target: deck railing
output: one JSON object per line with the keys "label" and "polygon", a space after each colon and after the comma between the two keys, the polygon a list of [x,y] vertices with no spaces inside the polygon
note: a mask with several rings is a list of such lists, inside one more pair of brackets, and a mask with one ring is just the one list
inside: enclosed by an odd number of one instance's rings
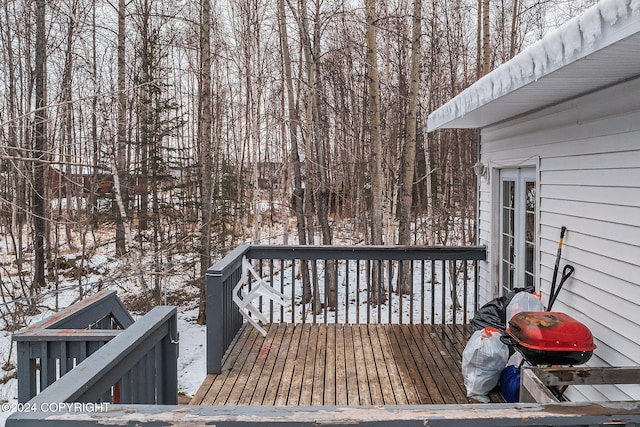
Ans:
{"label": "deck railing", "polygon": [[258,246],[242,245],[207,271],[207,329],[208,348],[207,373],[220,373],[222,357],[242,325],[243,319],[233,301],[233,290],[241,279],[246,276],[245,290],[250,291],[255,284],[250,275],[243,276],[243,259],[247,260],[255,271],[271,286],[286,296],[287,306],[280,306],[267,299],[258,298],[252,303],[270,322],[275,323],[466,323],[477,307],[477,261],[486,259],[486,247],[331,246]]}
{"label": "deck railing", "polygon": [[117,297],[115,291],[104,290],[77,303],[42,321],[34,324],[15,333],[13,338],[17,343],[18,367],[18,400],[23,403],[34,397],[38,392],[43,390],[84,360],[134,322],[131,316]]}
{"label": "deck railing", "polygon": [[173,405],[177,404],[177,324],[176,307],[158,306],[124,330],[82,362],[25,404],[25,408],[44,408],[51,409],[50,404],[75,403],[119,403]]}
{"label": "deck railing", "polygon": [[73,403],[77,402],[112,403],[177,404],[177,319],[175,307],[159,306],[135,322],[117,298],[114,291],[103,291],[41,322],[16,333],[13,338],[18,342],[18,376],[19,402],[26,408],[39,408],[52,403]]}

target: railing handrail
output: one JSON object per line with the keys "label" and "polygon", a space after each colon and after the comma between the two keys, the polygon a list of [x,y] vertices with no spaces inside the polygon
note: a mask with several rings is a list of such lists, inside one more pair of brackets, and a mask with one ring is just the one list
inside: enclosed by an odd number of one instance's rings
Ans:
{"label": "railing handrail", "polygon": [[363,254],[374,256],[372,260],[388,259],[399,260],[463,259],[474,260],[486,260],[487,246],[404,246],[366,245],[341,246],[337,245],[256,245],[242,244],[216,263],[207,271],[207,275],[222,276],[231,269],[235,268],[245,255],[253,259],[262,258],[267,259],[295,255],[293,258],[310,260],[319,259],[347,259],[351,260],[360,259]]}
{"label": "railing handrail", "polygon": [[[237,267],[238,263],[241,263],[243,257],[250,248],[251,246],[248,244],[242,244],[237,247],[223,258],[210,267],[206,273],[207,276],[224,276],[230,271]],[[226,277],[222,277],[223,281]]]}
{"label": "railing handrail", "polygon": [[[169,361],[166,371],[161,372],[169,381],[165,396],[157,397],[165,404],[175,404],[177,399],[175,395],[177,391],[177,347],[177,339],[176,308],[168,306],[158,306],[123,331],[70,371],[33,398],[27,403],[32,407],[36,407],[40,404],[54,402],[97,402],[103,394],[159,343],[165,338],[173,348],[163,348],[163,360]],[[175,351],[173,359],[165,350]]]}
{"label": "railing handrail", "polygon": [[125,328],[132,324],[134,320],[118,298],[115,290],[102,290],[80,301],[39,322],[33,324],[14,333],[14,340],[18,341],[22,335],[38,331],[42,331],[48,329],[83,329],[109,315],[118,323],[120,327]]}
{"label": "railing handrail", "polygon": [[[409,246],[361,245],[348,246],[326,245],[274,245],[270,246],[264,245],[251,245],[238,252],[252,259],[275,259],[291,257],[295,259],[312,260],[328,259],[349,260],[367,259],[372,260],[430,260],[434,259],[441,260],[486,260],[486,246]],[[233,251],[229,256],[234,255]]]}
{"label": "railing handrail", "polygon": [[68,342],[77,341],[106,341],[110,340],[119,334],[123,330],[113,329],[101,329],[81,330],[68,328],[70,329],[48,329],[33,331],[28,331],[22,332],[19,336],[15,336],[14,340],[18,342],[23,342],[64,341]]}

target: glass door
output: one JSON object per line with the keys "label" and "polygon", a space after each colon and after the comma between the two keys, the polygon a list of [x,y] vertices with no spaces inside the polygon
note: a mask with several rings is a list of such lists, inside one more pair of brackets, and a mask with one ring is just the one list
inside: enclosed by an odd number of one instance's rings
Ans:
{"label": "glass door", "polygon": [[506,169],[500,171],[500,265],[500,281],[503,294],[515,288],[524,287],[534,287],[536,274],[536,209],[537,197],[535,168],[521,168],[519,169]]}

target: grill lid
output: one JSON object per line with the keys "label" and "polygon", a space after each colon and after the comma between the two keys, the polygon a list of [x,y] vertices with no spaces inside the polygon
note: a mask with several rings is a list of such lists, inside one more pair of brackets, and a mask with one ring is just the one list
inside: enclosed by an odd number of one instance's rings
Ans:
{"label": "grill lid", "polygon": [[593,351],[596,347],[590,330],[584,325],[565,313],[557,312],[521,312],[511,317],[506,332],[522,346],[534,350],[564,352],[574,352]]}

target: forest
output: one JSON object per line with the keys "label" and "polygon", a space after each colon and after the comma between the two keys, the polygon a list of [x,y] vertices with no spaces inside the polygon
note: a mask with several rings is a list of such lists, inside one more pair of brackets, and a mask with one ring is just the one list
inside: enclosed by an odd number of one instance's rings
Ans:
{"label": "forest", "polygon": [[594,3],[588,0],[199,0],[1,0],[0,29],[0,226],[2,254],[0,293],[3,302],[39,293],[69,278],[80,282],[92,271],[87,259],[97,251],[125,260],[129,275],[134,273],[152,301],[158,301],[162,278],[181,270],[202,292],[204,270],[239,243],[437,245],[475,243],[475,176],[478,136],[474,130],[447,130],[426,134],[426,115],[554,28]]}

